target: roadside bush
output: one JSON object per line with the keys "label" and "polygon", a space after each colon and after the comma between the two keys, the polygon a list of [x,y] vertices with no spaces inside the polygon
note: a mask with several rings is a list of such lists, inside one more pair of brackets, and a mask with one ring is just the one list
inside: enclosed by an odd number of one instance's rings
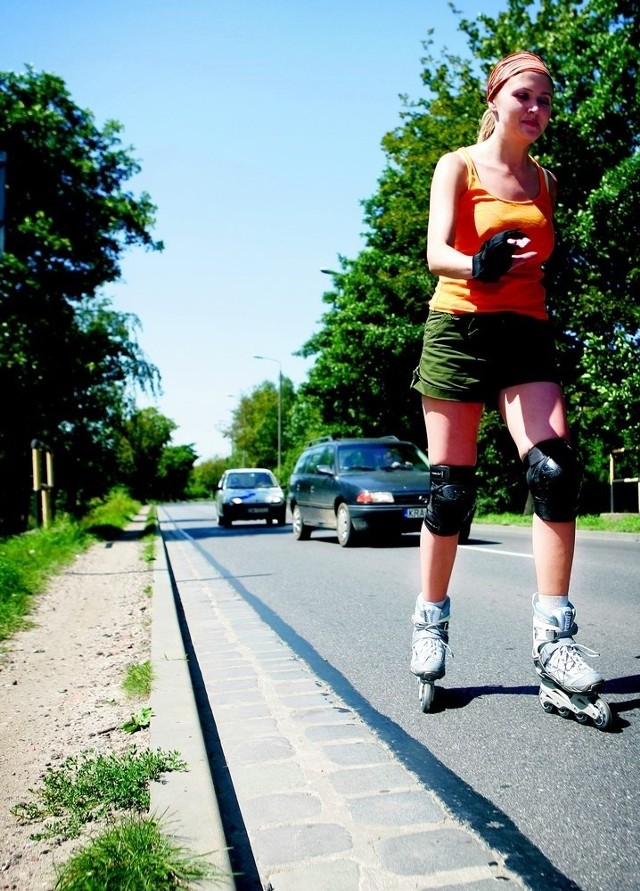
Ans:
{"label": "roadside bush", "polygon": [[113,540],[119,535],[125,525],[134,517],[141,507],[140,503],[131,497],[127,489],[120,487],[116,487],[110,491],[106,499],[95,500],[90,503],[88,512],[81,522],[82,528],[88,533],[104,540]]}

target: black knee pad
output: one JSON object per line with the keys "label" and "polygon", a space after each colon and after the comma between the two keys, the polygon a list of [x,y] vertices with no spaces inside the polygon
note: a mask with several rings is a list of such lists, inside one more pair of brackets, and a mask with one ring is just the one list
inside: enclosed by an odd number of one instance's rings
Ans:
{"label": "black knee pad", "polygon": [[526,475],[528,486],[534,501],[534,512],[543,520],[554,522],[566,522],[577,518],[579,497],[582,479],[582,467],[573,448],[564,439],[554,438],[539,443],[530,450],[524,458],[524,462],[528,467]]}
{"label": "black knee pad", "polygon": [[476,487],[474,467],[467,466],[431,465],[430,470],[431,484],[430,495],[423,524],[433,533],[440,536],[450,536],[459,533],[467,520],[471,517],[475,508]]}

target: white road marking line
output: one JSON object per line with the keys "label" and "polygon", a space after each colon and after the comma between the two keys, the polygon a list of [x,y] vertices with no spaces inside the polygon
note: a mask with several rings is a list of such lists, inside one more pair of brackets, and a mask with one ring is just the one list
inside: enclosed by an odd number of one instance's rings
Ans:
{"label": "white road marking line", "polygon": [[533,554],[529,553],[508,551],[495,548],[492,548],[475,545],[460,545],[459,547],[473,551],[481,551],[492,554],[528,558],[533,560]]}

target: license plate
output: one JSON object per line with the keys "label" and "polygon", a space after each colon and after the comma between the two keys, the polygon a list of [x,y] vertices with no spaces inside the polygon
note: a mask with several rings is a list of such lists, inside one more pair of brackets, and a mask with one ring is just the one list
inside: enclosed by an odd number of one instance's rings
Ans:
{"label": "license plate", "polygon": [[268,513],[268,508],[256,507],[251,507],[253,508],[248,508],[248,513],[251,514],[264,514]]}
{"label": "license plate", "polygon": [[419,508],[404,508],[404,514],[405,518],[411,518],[409,519],[418,518],[424,518],[426,513],[426,507],[421,507]]}

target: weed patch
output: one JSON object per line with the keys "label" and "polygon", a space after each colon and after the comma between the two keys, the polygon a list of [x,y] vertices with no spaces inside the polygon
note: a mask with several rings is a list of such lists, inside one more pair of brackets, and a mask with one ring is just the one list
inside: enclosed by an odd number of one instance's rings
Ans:
{"label": "weed patch", "polygon": [[145,812],[150,806],[149,783],[166,772],[187,770],[187,766],[178,753],[146,750],[140,752],[132,745],[125,754],[98,754],[89,751],[67,758],[59,767],[47,769],[40,788],[29,790],[34,797],[33,801],[15,805],[10,812],[24,823],[35,823],[49,820],[40,831],[31,835],[34,840],[58,838],[67,839],[77,837],[84,824],[109,817],[120,811]]}
{"label": "weed patch", "polygon": [[123,723],[120,727],[121,731],[132,734],[148,727],[149,727],[153,713],[151,707],[144,707],[136,714],[132,714],[128,720]]}
{"label": "weed patch", "polygon": [[122,687],[127,696],[131,698],[147,698],[151,695],[152,673],[152,663],[148,660],[142,663],[132,665],[128,667]]}
{"label": "weed patch", "polygon": [[192,882],[204,879],[222,879],[225,875],[202,856],[197,856],[179,846],[164,834],[159,824],[154,819],[130,816],[108,829],[81,849],[59,870],[55,891],[118,891],[125,888],[129,891],[167,891],[190,887]]}

